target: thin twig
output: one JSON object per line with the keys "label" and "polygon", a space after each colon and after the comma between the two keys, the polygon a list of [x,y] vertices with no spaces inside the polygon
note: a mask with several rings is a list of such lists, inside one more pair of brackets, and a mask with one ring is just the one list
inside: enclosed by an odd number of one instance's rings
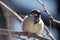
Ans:
{"label": "thin twig", "polygon": [[44,4],[41,0],[37,0],[41,5],[44,9],[44,10],[50,17],[51,14],[46,8]]}
{"label": "thin twig", "polygon": [[[50,19],[52,16],[50,12],[46,9],[44,4],[41,0],[37,0],[41,5],[44,9],[44,13],[45,12],[49,15]],[[46,26],[45,27],[45,28],[47,31],[49,35],[52,39],[52,40],[56,40],[55,39],[50,32]],[[51,27],[52,19],[49,20],[50,24],[50,28]]]}
{"label": "thin twig", "polygon": [[56,22],[60,24],[60,21],[56,20],[54,20],[52,21]]}
{"label": "thin twig", "polygon": [[[50,21],[50,26],[51,26],[51,23],[53,21],[59,23],[60,24],[60,21],[56,20],[53,17],[51,14],[45,7],[44,3],[41,0],[37,0],[41,5],[44,8],[44,12],[46,12],[49,16],[51,18],[49,21]],[[51,20],[51,19],[53,19]]]}
{"label": "thin twig", "polygon": [[[37,0],[41,5],[44,9],[44,13],[45,11],[49,16],[49,17],[53,16],[51,14],[46,8],[44,4],[41,0]],[[50,23],[50,27],[51,29],[52,20],[50,18],[49,23]]]}
{"label": "thin twig", "polygon": [[52,40],[56,40],[51,33],[51,32],[46,26],[45,24],[45,27],[44,27],[47,32],[47,36],[48,34]]}

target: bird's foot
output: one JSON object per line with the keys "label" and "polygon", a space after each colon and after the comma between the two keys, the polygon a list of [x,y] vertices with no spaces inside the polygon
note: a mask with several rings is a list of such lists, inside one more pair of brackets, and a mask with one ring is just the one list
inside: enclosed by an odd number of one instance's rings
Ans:
{"label": "bird's foot", "polygon": [[30,37],[30,33],[28,31],[28,40]]}
{"label": "bird's foot", "polygon": [[26,32],[28,35],[28,40],[30,37],[30,32]]}
{"label": "bird's foot", "polygon": [[35,39],[36,38],[32,39],[35,40]]}

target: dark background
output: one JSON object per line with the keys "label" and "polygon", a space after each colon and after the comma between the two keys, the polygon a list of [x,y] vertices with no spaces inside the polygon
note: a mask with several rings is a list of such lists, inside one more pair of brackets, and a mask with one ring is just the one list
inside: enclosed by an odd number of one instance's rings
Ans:
{"label": "dark background", "polygon": [[[39,4],[37,5],[37,4],[30,4],[30,3],[34,3],[34,2],[30,2],[29,4],[26,5],[26,6],[23,6],[22,2],[21,4],[18,1],[15,0],[0,0],[3,1],[7,5],[16,12],[20,15],[21,13],[22,15],[28,15],[30,10],[32,10],[32,9],[39,9],[41,11],[42,14],[42,18],[45,24],[46,24],[47,26],[49,26],[49,18],[48,15],[44,13],[42,10],[43,8],[41,8]],[[46,5],[46,7],[48,10],[53,16],[55,19],[60,21],[60,0],[42,0],[44,4],[46,2],[47,5]],[[55,28],[57,30],[58,33],[58,38],[55,39],[60,40],[60,24],[57,23],[55,22],[52,23],[52,28]],[[8,28],[6,27],[6,21],[4,16],[0,16],[0,28]],[[0,15],[3,15],[3,12],[2,9],[0,8]],[[56,7],[54,8],[54,6],[52,5],[53,3],[51,4],[50,2],[54,2]],[[31,6],[31,5],[34,5],[34,6]],[[51,8],[51,9],[48,9]],[[57,35],[57,34],[54,34]],[[51,5],[49,6],[49,5]],[[46,1],[47,1],[47,2]],[[21,5],[22,4],[22,5]],[[51,7],[50,7],[51,6]],[[47,19],[48,19],[48,20]]]}

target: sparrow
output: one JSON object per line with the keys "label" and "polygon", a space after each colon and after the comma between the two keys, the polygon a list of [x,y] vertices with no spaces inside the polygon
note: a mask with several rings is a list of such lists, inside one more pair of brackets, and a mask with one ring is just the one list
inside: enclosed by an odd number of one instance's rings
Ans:
{"label": "sparrow", "polygon": [[41,12],[39,10],[35,9],[33,10],[31,10],[29,14],[24,20],[22,24],[22,29],[24,32],[28,32],[29,34],[32,33],[33,33],[39,36],[44,29],[44,23],[42,19],[41,18]]}

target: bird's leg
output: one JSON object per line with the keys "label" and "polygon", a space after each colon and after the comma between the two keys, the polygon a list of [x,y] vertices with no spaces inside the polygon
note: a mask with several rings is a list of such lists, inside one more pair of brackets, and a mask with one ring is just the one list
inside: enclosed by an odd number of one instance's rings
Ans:
{"label": "bird's leg", "polygon": [[28,36],[28,40],[30,37],[30,32],[27,32]]}
{"label": "bird's leg", "polygon": [[34,39],[32,40],[35,40],[35,36],[36,34],[34,32]]}
{"label": "bird's leg", "polygon": [[35,38],[33,39],[35,40]]}

